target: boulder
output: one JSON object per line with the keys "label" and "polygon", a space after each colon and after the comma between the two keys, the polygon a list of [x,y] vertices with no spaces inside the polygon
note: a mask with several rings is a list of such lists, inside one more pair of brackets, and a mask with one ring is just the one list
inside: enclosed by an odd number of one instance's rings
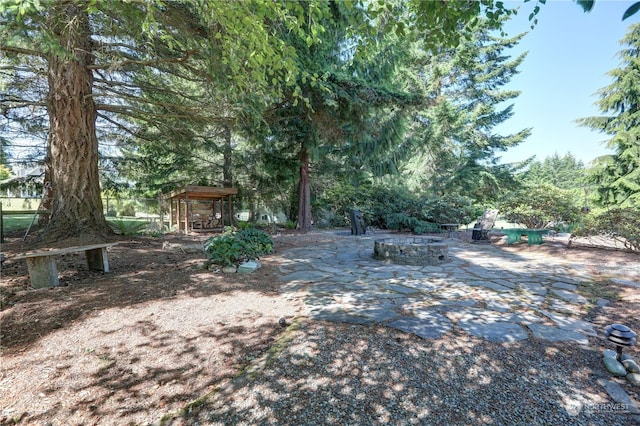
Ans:
{"label": "boulder", "polygon": [[604,361],[606,368],[610,373],[616,376],[623,377],[627,375],[627,371],[625,367],[619,362],[618,362],[616,358],[605,356]]}
{"label": "boulder", "polygon": [[258,261],[254,260],[250,260],[239,265],[237,269],[238,274],[239,273],[251,273],[261,267],[261,265]]}

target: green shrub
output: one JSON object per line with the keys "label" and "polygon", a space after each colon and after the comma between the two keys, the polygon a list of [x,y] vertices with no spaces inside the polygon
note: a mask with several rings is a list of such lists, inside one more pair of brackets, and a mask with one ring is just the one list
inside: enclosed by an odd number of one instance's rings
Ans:
{"label": "green shrub", "polygon": [[343,214],[339,216],[334,211],[321,208],[316,208],[314,215],[315,218],[314,225],[319,228],[328,228],[346,226]]}
{"label": "green shrub", "polygon": [[439,225],[435,223],[426,221],[401,213],[393,213],[386,216],[385,219],[387,229],[391,229],[399,231],[408,230],[416,234],[433,233],[437,233],[441,232]]}
{"label": "green shrub", "polygon": [[408,229],[409,230],[413,230],[416,224],[417,220],[416,218],[407,215],[403,213],[392,213],[385,216],[385,221],[387,229],[400,231]]}
{"label": "green shrub", "polygon": [[134,236],[139,234],[148,227],[148,223],[144,221],[136,221],[115,219],[107,221],[108,224],[115,233],[125,236]]}
{"label": "green shrub", "polygon": [[579,222],[581,218],[581,210],[573,195],[570,191],[562,190],[550,185],[541,185],[537,186],[528,186],[515,192],[509,193],[501,203],[499,207],[501,211],[510,222],[518,223],[532,229],[551,228],[558,225],[564,225]]}
{"label": "green shrub", "polygon": [[255,224],[251,222],[245,221],[238,221],[237,225],[238,229],[242,229],[255,228]]}
{"label": "green shrub", "polygon": [[616,208],[597,214],[591,214],[586,217],[581,225],[574,230],[573,236],[603,236],[611,238],[623,244],[625,248],[633,251],[640,252],[640,211],[635,208]]}
{"label": "green shrub", "polygon": [[424,219],[421,213],[422,202],[420,198],[405,188],[397,186],[376,186],[366,183],[357,187],[344,183],[340,183],[326,190],[314,203],[314,211],[319,212],[315,221],[323,226],[348,226],[350,222],[349,215],[352,209],[360,210],[365,223],[369,226],[384,228],[388,228],[386,219],[389,215],[398,214],[408,215],[420,220]]}
{"label": "green shrub", "polygon": [[479,216],[478,212],[471,198],[455,194],[447,194],[441,197],[427,199],[422,208],[423,215],[428,221],[440,224],[447,223],[468,224]]}
{"label": "green shrub", "polygon": [[204,250],[209,262],[225,266],[230,266],[248,260],[257,258],[262,255],[271,253],[273,249],[273,241],[265,232],[255,228],[248,228],[237,231],[227,226],[224,234],[210,238],[204,243]]}
{"label": "green shrub", "polygon": [[133,203],[131,202],[126,202],[128,203],[124,203],[119,207],[118,211],[118,215],[121,216],[128,216],[132,217],[135,216],[135,207]]}
{"label": "green shrub", "polygon": [[270,254],[273,250],[273,242],[270,236],[263,231],[253,228],[249,228],[238,231],[235,236],[244,243],[246,256],[249,259],[253,259],[265,254]]}

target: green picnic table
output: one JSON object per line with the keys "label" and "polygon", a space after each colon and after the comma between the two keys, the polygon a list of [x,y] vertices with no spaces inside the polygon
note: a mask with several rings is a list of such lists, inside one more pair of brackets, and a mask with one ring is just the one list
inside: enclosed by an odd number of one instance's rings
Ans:
{"label": "green picnic table", "polygon": [[513,244],[520,241],[522,235],[527,236],[527,240],[528,244],[533,245],[538,245],[543,243],[542,236],[548,233],[548,229],[537,229],[515,228],[507,228],[500,231],[507,235],[507,244]]}

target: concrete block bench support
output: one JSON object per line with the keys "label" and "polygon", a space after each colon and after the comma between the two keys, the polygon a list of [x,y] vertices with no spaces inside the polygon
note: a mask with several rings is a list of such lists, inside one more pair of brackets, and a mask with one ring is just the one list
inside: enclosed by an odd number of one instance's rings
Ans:
{"label": "concrete block bench support", "polygon": [[85,246],[68,247],[68,248],[34,252],[19,256],[18,259],[26,258],[31,283],[34,288],[54,287],[59,285],[58,273],[55,256],[84,251],[89,269],[102,271],[106,273],[110,271],[107,252],[107,248],[115,245],[118,243],[105,243],[100,244]]}

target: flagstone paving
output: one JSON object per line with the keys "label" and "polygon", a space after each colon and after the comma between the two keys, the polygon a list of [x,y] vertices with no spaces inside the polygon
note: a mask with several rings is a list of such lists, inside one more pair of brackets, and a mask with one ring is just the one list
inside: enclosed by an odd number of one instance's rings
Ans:
{"label": "flagstone paving", "polygon": [[382,235],[351,236],[337,234],[335,242],[288,250],[283,255],[284,261],[280,267],[285,291],[304,291],[307,315],[313,319],[360,324],[378,323],[426,338],[437,338],[448,332],[456,325],[469,334],[495,342],[513,342],[531,338],[549,341],[569,341],[588,345],[587,337],[597,335],[592,324],[579,318],[586,313],[587,299],[578,292],[580,283],[593,279],[583,265],[537,252],[512,253],[490,244],[476,245],[448,238],[450,262],[436,266],[417,266],[386,263],[373,258],[374,240],[389,237]]}

